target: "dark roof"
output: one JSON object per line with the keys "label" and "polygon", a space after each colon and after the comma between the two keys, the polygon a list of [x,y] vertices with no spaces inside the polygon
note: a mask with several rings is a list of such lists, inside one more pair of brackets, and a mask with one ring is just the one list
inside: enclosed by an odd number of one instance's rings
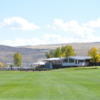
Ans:
{"label": "dark roof", "polygon": [[90,58],[92,57],[86,56],[70,56],[65,58],[68,58],[80,60],[92,59]]}

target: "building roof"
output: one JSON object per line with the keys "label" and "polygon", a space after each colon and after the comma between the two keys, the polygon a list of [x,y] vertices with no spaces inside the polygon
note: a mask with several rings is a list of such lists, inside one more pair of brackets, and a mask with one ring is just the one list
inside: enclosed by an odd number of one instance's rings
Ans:
{"label": "building roof", "polygon": [[44,60],[47,61],[59,60],[64,59],[60,57],[61,58],[51,58]]}
{"label": "building roof", "polygon": [[92,58],[88,56],[68,56],[70,57],[61,58],[63,57],[57,58],[51,58],[44,60],[47,61],[51,61],[56,60],[60,60],[68,58],[79,60],[83,60],[90,59]]}
{"label": "building roof", "polygon": [[32,64],[35,65],[45,65],[45,62],[39,61],[35,63]]}
{"label": "building roof", "polygon": [[92,59],[90,58],[92,57],[86,56],[70,56],[65,58],[68,58],[80,60]]}

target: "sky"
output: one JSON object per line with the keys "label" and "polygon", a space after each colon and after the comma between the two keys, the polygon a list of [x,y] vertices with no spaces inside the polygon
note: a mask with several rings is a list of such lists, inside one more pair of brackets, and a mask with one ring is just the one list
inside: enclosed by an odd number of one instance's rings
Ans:
{"label": "sky", "polygon": [[35,45],[55,44],[63,43],[67,43],[94,42],[100,42],[100,0],[0,0],[0,45],[16,46]]}

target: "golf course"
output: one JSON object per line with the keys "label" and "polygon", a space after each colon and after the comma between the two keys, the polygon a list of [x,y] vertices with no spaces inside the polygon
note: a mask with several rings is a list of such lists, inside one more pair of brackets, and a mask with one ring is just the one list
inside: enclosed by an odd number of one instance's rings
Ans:
{"label": "golf course", "polygon": [[0,100],[100,100],[100,68],[98,67],[91,67],[87,68],[70,68],[60,69],[45,71],[6,71],[0,71]]}

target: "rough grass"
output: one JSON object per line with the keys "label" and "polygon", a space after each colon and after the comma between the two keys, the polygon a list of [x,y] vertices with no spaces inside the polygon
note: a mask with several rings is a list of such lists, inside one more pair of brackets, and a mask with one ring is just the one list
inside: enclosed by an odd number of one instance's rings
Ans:
{"label": "rough grass", "polygon": [[10,71],[0,71],[0,100],[100,100],[100,69],[93,69],[93,67],[89,67],[91,68],[75,68],[61,69],[49,71],[37,72],[32,72]]}

